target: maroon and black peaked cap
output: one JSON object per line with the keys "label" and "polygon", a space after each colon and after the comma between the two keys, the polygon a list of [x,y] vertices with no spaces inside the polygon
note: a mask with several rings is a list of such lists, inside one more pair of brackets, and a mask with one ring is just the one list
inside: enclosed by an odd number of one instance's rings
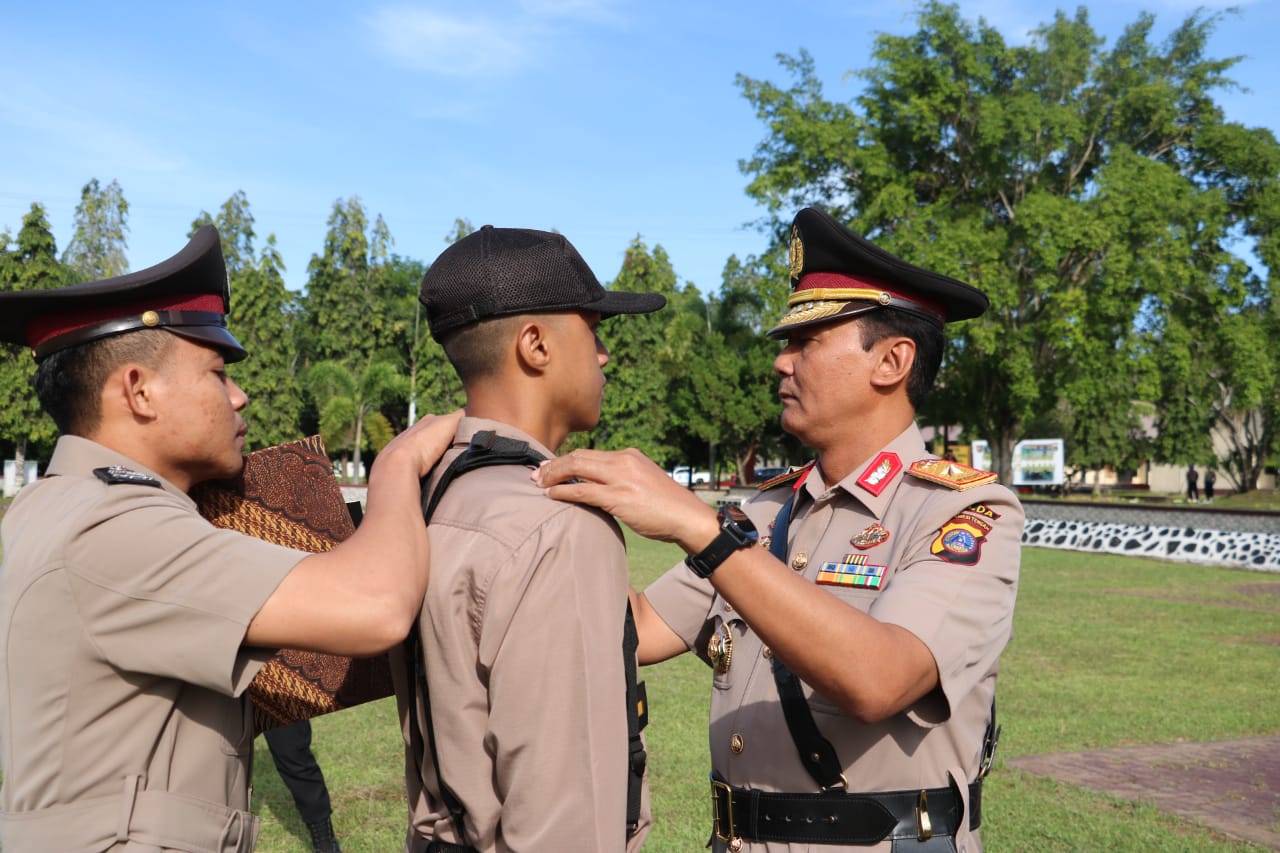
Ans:
{"label": "maroon and black peaked cap", "polygon": [[667,304],[662,294],[607,291],[564,235],[531,229],[501,228],[486,225],[447,248],[433,263],[423,278],[419,298],[426,309],[431,335],[442,342],[451,332],[484,319],[518,314],[576,310],[595,311],[603,317],[654,312]]}
{"label": "maroon and black peaked cap", "polygon": [[985,294],[964,282],[909,263],[861,237],[822,210],[812,207],[801,210],[793,219],[789,251],[791,290],[787,311],[767,336],[784,338],[794,329],[840,320],[887,306],[910,312],[940,326],[947,322],[974,318],[985,312],[989,303]]}
{"label": "maroon and black peaked cap", "polygon": [[217,229],[208,224],[200,228],[181,251],[157,265],[122,276],[51,290],[0,292],[0,340],[33,348],[37,361],[60,350],[102,338],[148,328],[160,328],[223,352],[226,363],[244,359],[247,353],[225,326],[230,297],[226,270]]}

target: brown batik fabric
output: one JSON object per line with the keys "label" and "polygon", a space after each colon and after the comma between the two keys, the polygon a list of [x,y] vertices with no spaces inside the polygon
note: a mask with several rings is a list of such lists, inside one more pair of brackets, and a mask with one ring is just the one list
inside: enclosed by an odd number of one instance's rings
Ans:
{"label": "brown batik fabric", "polygon": [[[190,492],[202,515],[217,527],[235,530],[282,546],[315,553],[327,551],[354,533],[354,525],[320,438],[315,436],[247,454],[243,474],[234,480],[199,485]],[[313,652],[283,649],[271,658],[254,679],[248,691],[259,732],[394,694],[387,655],[356,659]]]}

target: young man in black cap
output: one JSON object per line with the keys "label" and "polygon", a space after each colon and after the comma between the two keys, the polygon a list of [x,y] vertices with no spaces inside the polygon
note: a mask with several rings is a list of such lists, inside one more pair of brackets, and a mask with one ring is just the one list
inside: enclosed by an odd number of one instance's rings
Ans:
{"label": "young man in black cap", "polygon": [[1010,637],[1023,517],[1018,500],[990,474],[929,456],[913,419],[941,364],[944,322],[976,317],[988,307],[986,297],[968,285],[907,263],[850,232],[824,212],[805,208],[793,220],[789,310],[769,335],[787,341],[775,363],[783,406],[782,426],[816,452],[816,462],[767,483],[740,510],[718,515],[638,453],[578,451],[545,464],[537,476],[551,496],[606,508],[643,535],[680,544],[690,556],[634,599],[642,662],[653,662],[693,649],[715,669],[710,722],[716,850],[784,851],[817,849],[898,851],[979,850],[981,780],[994,747],[993,700],[999,655]]}
{"label": "young man in black cap", "polygon": [[[406,778],[411,817],[407,851],[617,851],[637,849],[648,829],[647,804],[643,802],[643,753],[634,710],[634,647],[623,649],[629,592],[624,546],[617,522],[597,510],[549,500],[529,479],[532,464],[552,456],[570,432],[591,429],[599,420],[608,353],[596,334],[597,324],[611,315],[652,312],[666,304],[661,295],[606,291],[564,236],[542,231],[486,226],[452,245],[436,259],[423,279],[421,294],[432,336],[440,342],[467,391],[465,416],[426,493],[436,503],[429,524],[433,547],[432,577],[420,620],[421,656],[413,648],[397,689],[406,736]],[[459,474],[458,464],[477,457],[509,462]]]}
{"label": "young man in black cap", "polygon": [[348,655],[376,654],[403,639],[416,614],[428,576],[428,541],[417,507],[419,481],[447,445],[457,417],[431,418],[395,439],[379,456],[369,483],[368,508],[358,532],[329,553],[310,555],[215,527],[201,517],[187,491],[203,481],[233,477],[241,471],[246,398],[224,369],[247,354],[225,326],[230,294],[217,231],[206,226],[172,259],[130,275],[58,290],[0,293],[0,340],[31,346],[39,363],[35,391],[61,432],[46,478],[23,488],[4,517],[0,593],[1,843],[6,851],[117,850],[251,851],[259,824],[248,803],[254,727],[244,692],[275,648],[288,647]]}

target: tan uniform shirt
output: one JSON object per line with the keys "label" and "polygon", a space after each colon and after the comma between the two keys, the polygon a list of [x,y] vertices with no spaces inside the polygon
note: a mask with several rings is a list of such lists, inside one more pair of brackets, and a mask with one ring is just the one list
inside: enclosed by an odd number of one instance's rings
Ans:
{"label": "tan uniform shirt", "polygon": [[[242,694],[270,653],[241,647],[248,623],[302,554],[212,526],[199,516],[189,496],[124,456],[83,438],[60,438],[45,478],[22,489],[3,519],[4,564],[0,572],[0,758],[3,774],[0,844],[7,853],[60,850],[250,850],[257,820],[248,814],[253,728]],[[155,484],[105,484],[92,471],[118,465],[150,477]]]}
{"label": "tan uniform shirt", "polygon": [[[1023,511],[1010,491],[996,483],[959,491],[907,475],[904,468],[927,457],[919,431],[913,425],[884,449],[901,464],[887,463],[879,479],[873,475],[887,457],[879,453],[842,481],[824,489],[815,470],[799,488],[788,534],[788,564],[796,571],[822,588],[860,611],[910,631],[927,645],[937,665],[941,685],[905,711],[875,725],[863,725],[846,716],[836,705],[804,684],[804,691],[817,726],[841,760],[851,793],[947,787],[949,773],[961,787],[975,779],[995,687],[998,658],[1010,637],[1019,566]],[[703,656],[710,631],[732,630],[732,657],[727,672],[714,674],[710,719],[710,748],[713,766],[731,785],[778,792],[815,792],[817,787],[799,760],[784,719],[766,647],[710,585],[679,564],[646,590],[648,601],[693,650]],[[764,540],[794,483],[759,493],[743,507]],[[875,847],[765,843],[746,844],[744,851],[889,851],[889,841]],[[880,573],[879,587],[832,585],[833,575],[860,574],[866,579]],[[962,830],[957,840],[960,850],[981,850],[978,834]]]}
{"label": "tan uniform shirt", "polygon": [[[528,467],[500,465],[470,471],[452,482],[431,519],[431,578],[420,623],[438,753],[445,781],[467,809],[465,839],[448,818],[429,755],[407,755],[406,778],[413,832],[422,838],[474,845],[479,851],[617,851],[637,849],[648,829],[647,802],[640,829],[628,842],[625,828],[628,743],[622,638],[628,588],[624,545],[619,527],[609,516],[595,510],[546,498],[530,479]],[[437,478],[477,432],[488,429],[529,443],[532,450],[551,458],[552,452],[516,429],[494,421],[464,417],[454,445],[435,472]],[[406,684],[396,684],[408,743]],[[421,701],[414,706],[421,722]]]}

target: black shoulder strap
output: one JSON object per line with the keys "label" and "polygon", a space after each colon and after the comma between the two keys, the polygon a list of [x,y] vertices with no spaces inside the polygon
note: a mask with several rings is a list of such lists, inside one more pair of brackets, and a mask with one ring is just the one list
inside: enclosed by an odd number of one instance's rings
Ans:
{"label": "black shoulder strap", "polygon": [[637,665],[638,633],[635,625],[632,608],[628,599],[625,617],[622,649],[625,674],[628,730],[627,814],[626,818],[628,838],[634,834],[639,825],[644,774],[647,761],[647,757],[641,732],[647,724],[647,698],[644,682],[638,680]]}
{"label": "black shoulder strap", "polygon": [[[810,775],[823,791],[845,787],[841,764],[833,746],[819,732],[797,676],[775,655],[772,660],[772,671],[778,691],[786,723],[801,760]],[[782,507],[774,523],[769,547],[773,556],[785,564],[787,556],[787,535],[795,496],[794,492]]]}
{"label": "black shoulder strap", "polygon": [[[434,491],[429,489],[430,475],[421,479],[423,521],[429,522],[445,491],[456,478],[469,471],[488,466],[506,464],[537,465],[545,458],[532,450],[526,442],[498,435],[492,431],[484,431],[475,434],[467,448],[445,469]],[[460,838],[465,839],[465,807],[445,781],[438,757],[420,632],[415,625],[405,642],[405,654],[410,684],[414,684],[422,698],[426,728],[426,742],[437,777],[442,798]],[[423,735],[417,719],[415,703],[411,703],[409,714],[410,730],[410,746],[421,774],[420,756],[424,753]],[[425,791],[427,780],[421,779]]]}
{"label": "black shoulder strap", "polygon": [[[643,776],[646,764],[646,755],[640,733],[647,723],[647,701],[644,684],[637,679],[636,656],[638,637],[629,601],[625,617],[622,649],[626,679],[626,694],[629,744],[628,757],[627,832],[631,835],[639,825]],[[422,480],[422,504],[424,521],[429,522],[446,489],[458,476],[477,468],[504,464],[537,465],[546,458],[532,450],[526,442],[498,435],[491,430],[474,434],[468,447],[444,471],[434,491],[429,491],[429,477]],[[442,798],[460,837],[465,839],[465,807],[445,782],[437,753],[425,667],[419,663],[423,658],[420,632],[414,629],[405,643],[407,662],[411,684],[415,684],[422,697],[427,730],[426,737]],[[424,749],[423,738],[415,708],[410,707],[410,745],[415,756],[422,756]]]}

